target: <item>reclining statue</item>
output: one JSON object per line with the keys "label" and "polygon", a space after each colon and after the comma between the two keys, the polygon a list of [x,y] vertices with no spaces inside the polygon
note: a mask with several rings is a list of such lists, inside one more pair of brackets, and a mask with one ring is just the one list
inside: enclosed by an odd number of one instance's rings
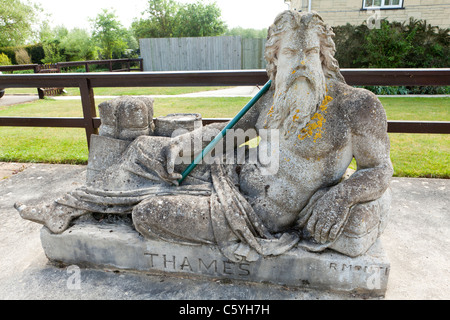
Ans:
{"label": "reclining statue", "polygon": [[[289,10],[279,14],[269,29],[265,52],[268,76],[272,81],[271,88],[236,125],[235,129],[254,130],[258,135],[264,130],[278,131],[279,135],[278,152],[279,163],[276,172],[267,173],[267,165],[261,162],[237,164],[222,163],[218,156],[212,164],[199,165],[183,183],[179,184],[181,165],[177,159],[196,155],[187,153],[196,138],[206,144],[226,124],[214,123],[174,137],[153,136],[152,131],[133,140],[116,163],[106,169],[89,184],[70,193],[52,203],[33,207],[17,203],[15,207],[23,218],[44,224],[54,233],[64,232],[79,217],[88,213],[99,213],[123,215],[130,214],[136,230],[145,237],[180,243],[217,245],[224,256],[232,261],[255,260],[262,256],[280,255],[296,246],[315,252],[330,249],[352,257],[364,254],[375,242],[385,228],[391,200],[389,185],[393,170],[389,155],[390,149],[385,111],[376,96],[367,90],[352,87],[346,84],[334,55],[335,49],[332,30],[316,12],[304,13]],[[354,158],[358,169],[348,178],[342,178]]]}

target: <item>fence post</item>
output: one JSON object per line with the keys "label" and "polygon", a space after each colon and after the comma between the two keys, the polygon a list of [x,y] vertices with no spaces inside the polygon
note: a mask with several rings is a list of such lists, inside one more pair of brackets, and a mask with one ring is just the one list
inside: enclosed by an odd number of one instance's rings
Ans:
{"label": "fence post", "polygon": [[[43,93],[39,87],[38,86],[37,90],[39,98],[40,99],[44,99]],[[37,64],[35,65],[34,65],[33,69],[34,73],[38,73],[39,71],[39,65]]]}
{"label": "fence post", "polygon": [[90,149],[90,138],[92,134],[98,134],[98,129],[95,128],[93,120],[96,116],[96,112],[94,94],[93,89],[90,83],[90,79],[82,79],[79,84],[82,104],[84,122],[86,134],[88,149]]}

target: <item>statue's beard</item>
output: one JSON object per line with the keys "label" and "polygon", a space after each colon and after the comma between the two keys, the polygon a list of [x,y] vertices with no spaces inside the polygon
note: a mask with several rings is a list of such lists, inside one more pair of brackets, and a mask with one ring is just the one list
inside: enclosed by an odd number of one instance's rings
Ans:
{"label": "statue's beard", "polygon": [[267,122],[270,128],[275,128],[281,130],[280,134],[286,137],[296,133],[306,126],[324,98],[326,91],[325,83],[324,79],[314,80],[314,78],[297,77],[292,79],[282,86],[278,86],[275,91],[273,106],[267,116]]}

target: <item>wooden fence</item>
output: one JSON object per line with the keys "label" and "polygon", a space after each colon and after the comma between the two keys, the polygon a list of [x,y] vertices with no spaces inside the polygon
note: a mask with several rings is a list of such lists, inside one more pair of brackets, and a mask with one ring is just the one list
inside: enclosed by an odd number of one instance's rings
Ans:
{"label": "wooden fence", "polygon": [[[79,87],[80,91],[83,113],[83,118],[58,118],[0,117],[0,126],[51,127],[85,128],[87,140],[89,147],[90,135],[97,133],[101,121],[97,116],[94,97],[94,88],[101,87],[169,87],[192,86],[244,86],[263,85],[268,79],[265,70],[243,70],[241,71],[162,72],[120,73],[45,74],[0,75],[0,88],[49,87]],[[349,85],[418,86],[443,86],[450,85],[450,69],[341,69],[342,73]],[[450,122],[440,121],[388,121],[388,132],[405,133],[450,134]],[[204,124],[227,121],[230,119],[203,119]]]}
{"label": "wooden fence", "polygon": [[266,39],[258,38],[257,39],[251,38],[243,38],[241,42],[241,53],[242,69],[266,69],[266,61],[264,55]]}
{"label": "wooden fence", "polygon": [[[34,64],[22,65],[0,66],[0,71],[11,72],[17,71],[32,70],[36,73],[60,73],[63,68],[68,68],[78,66],[84,66],[86,73],[90,72],[90,65],[107,65],[109,72],[120,72],[143,71],[143,59],[139,58],[134,59],[121,59],[99,60],[80,61],[68,62],[60,62],[53,64]],[[39,87],[37,88],[39,99],[44,99],[45,96],[51,96],[61,94],[63,91],[64,87],[58,86],[60,87]],[[121,64],[121,69],[116,69],[112,68],[117,64]],[[133,63],[138,63],[139,67],[135,68],[131,67]]]}
{"label": "wooden fence", "polygon": [[[85,72],[90,72],[90,65],[107,65],[109,72],[122,72],[139,71],[143,71],[143,62],[141,58],[137,58],[135,59],[121,59],[99,60],[80,61],[66,62],[60,62],[50,65],[55,68],[59,70],[66,68],[77,66],[82,66],[85,68]],[[39,73],[49,65],[47,64],[29,64],[25,65],[20,65],[0,66],[0,71],[5,72],[9,72],[29,70],[33,70],[35,73]],[[122,65],[121,69],[114,69],[113,66],[120,63]],[[132,67],[132,65],[137,63],[140,67]]]}
{"label": "wooden fence", "polygon": [[235,70],[258,69],[265,69],[266,65],[264,57],[264,48],[266,39],[248,39],[237,36],[220,36],[218,37],[196,37],[174,38],[152,38],[140,39],[140,52],[143,59],[144,71],[181,71],[204,70]]}
{"label": "wooden fence", "polygon": [[[85,72],[90,72],[90,65],[106,65],[110,73],[111,72],[124,72],[139,71],[143,71],[143,59],[139,58],[135,58],[133,59],[121,59],[99,60],[82,61],[66,62],[61,62],[56,64],[61,68],[67,68],[77,66],[82,66],[85,68]],[[121,64],[121,69],[114,69],[114,65]],[[132,64],[138,64],[138,67],[133,67]]]}

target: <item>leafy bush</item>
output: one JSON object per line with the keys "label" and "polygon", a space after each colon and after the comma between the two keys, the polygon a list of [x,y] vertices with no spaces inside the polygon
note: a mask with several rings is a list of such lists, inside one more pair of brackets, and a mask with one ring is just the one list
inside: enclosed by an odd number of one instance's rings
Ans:
{"label": "leafy bush", "polygon": [[16,47],[2,47],[1,49],[0,47],[0,52],[4,54],[10,59],[12,65],[17,64],[15,57],[15,51]]}
{"label": "leafy bush", "polygon": [[[424,20],[417,20],[412,18],[407,22],[390,22],[382,20],[379,28],[369,29],[366,24],[357,26],[347,25],[334,27],[336,50],[336,56],[341,68],[442,68],[450,66],[450,29],[442,29],[436,26],[432,26]],[[366,88],[378,94],[445,94],[449,93],[449,87],[397,87],[367,86]]]}
{"label": "leafy bush", "polygon": [[408,23],[381,21],[380,28],[369,29],[365,24],[357,26],[348,25],[334,27],[336,48],[336,56],[342,68],[437,68],[448,67],[450,63],[450,29],[443,29],[427,24],[425,20],[417,20],[411,18]]}
{"label": "leafy bush", "polygon": [[27,51],[23,48],[19,48],[15,53],[16,60],[19,65],[31,64],[31,59]]}
{"label": "leafy bush", "polygon": [[0,53],[0,65],[4,66],[6,65],[10,65],[12,64],[11,61],[7,55],[3,53]]}
{"label": "leafy bush", "polygon": [[56,39],[54,40],[45,41],[43,45],[43,49],[45,54],[45,56],[41,61],[40,63],[53,63],[62,62],[66,61],[66,58],[64,54],[63,50],[60,45],[60,41]]}
{"label": "leafy bush", "polygon": [[419,94],[450,95],[450,86],[355,86],[357,87],[361,87],[373,92],[378,95],[400,95],[415,94]]}
{"label": "leafy bush", "polygon": [[30,56],[33,64],[40,64],[42,60],[45,56],[45,54],[42,43],[37,43],[37,44],[25,46],[24,48],[26,49]]}

